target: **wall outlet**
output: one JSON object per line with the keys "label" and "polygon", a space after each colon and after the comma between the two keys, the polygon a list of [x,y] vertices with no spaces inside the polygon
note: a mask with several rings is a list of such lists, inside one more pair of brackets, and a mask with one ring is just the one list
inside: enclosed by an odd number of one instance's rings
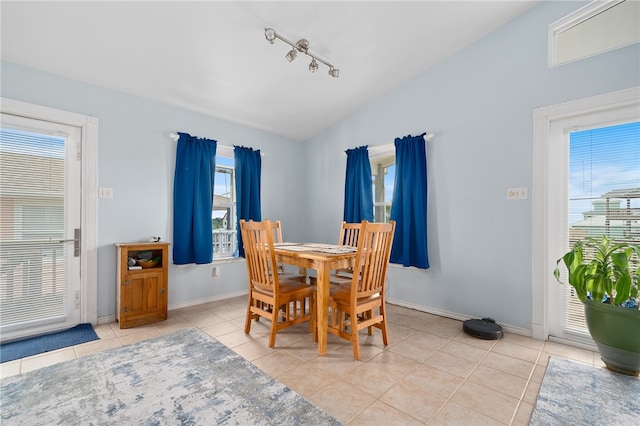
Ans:
{"label": "wall outlet", "polygon": [[508,188],[507,191],[507,199],[510,200],[524,200],[528,198],[528,191],[526,187],[521,187],[519,188]]}
{"label": "wall outlet", "polygon": [[218,278],[220,275],[220,268],[218,267],[213,267],[212,272],[212,277],[214,278]]}
{"label": "wall outlet", "polygon": [[114,198],[113,197],[113,188],[105,187],[100,187],[99,190],[99,198],[110,199]]}

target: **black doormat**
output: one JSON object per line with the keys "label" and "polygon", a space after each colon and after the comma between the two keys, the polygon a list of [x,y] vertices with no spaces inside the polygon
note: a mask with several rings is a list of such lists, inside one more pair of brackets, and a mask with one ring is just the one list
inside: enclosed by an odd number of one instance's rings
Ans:
{"label": "black doormat", "polygon": [[25,357],[47,352],[58,349],[92,341],[99,339],[91,324],[85,322],[67,330],[54,333],[3,344],[0,345],[0,363],[2,363]]}

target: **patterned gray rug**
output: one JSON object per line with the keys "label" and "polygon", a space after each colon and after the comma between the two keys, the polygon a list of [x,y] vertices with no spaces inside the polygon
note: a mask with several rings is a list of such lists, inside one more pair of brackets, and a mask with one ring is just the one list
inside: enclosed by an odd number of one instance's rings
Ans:
{"label": "patterned gray rug", "polygon": [[1,383],[0,400],[1,424],[6,425],[89,425],[93,424],[208,425],[340,425],[341,423],[262,371],[222,344],[199,330],[194,328],[77,359],[4,379]]}
{"label": "patterned gray rug", "polygon": [[540,426],[555,425],[615,425],[619,426],[640,424],[640,378],[618,374],[603,368],[594,367],[560,358],[550,357],[548,365],[532,415],[530,425]]}

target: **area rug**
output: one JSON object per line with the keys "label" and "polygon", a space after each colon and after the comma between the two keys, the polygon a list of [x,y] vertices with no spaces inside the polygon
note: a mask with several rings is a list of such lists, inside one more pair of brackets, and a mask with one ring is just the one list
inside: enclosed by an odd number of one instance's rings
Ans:
{"label": "area rug", "polygon": [[198,329],[194,328],[80,358],[2,380],[0,390],[0,419],[2,424],[47,425],[57,424],[72,425],[109,424],[134,425],[340,425],[341,423],[225,346]]}
{"label": "area rug", "polygon": [[13,342],[7,343],[0,345],[0,362],[5,362],[71,346],[97,340],[98,338],[91,324],[80,324],[67,330]]}
{"label": "area rug", "polygon": [[529,425],[541,426],[554,425],[638,425],[640,417],[640,378],[623,375],[605,369],[550,356],[550,358]]}

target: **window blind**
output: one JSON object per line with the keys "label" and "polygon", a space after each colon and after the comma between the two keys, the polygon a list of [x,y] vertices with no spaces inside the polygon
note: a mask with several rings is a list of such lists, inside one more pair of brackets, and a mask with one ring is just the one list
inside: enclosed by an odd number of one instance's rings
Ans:
{"label": "window blind", "polygon": [[[568,214],[569,236],[566,246],[567,251],[577,241],[586,237],[599,237],[603,235],[614,241],[626,241],[640,244],[640,121],[607,127],[578,131],[569,134],[569,173]],[[573,288],[567,287],[569,292],[566,323],[568,330],[587,332],[582,305],[573,292]],[[585,253],[585,257],[595,255],[592,253]]]}
{"label": "window blind", "polygon": [[65,137],[5,128],[1,128],[0,134],[0,296],[2,311],[0,318],[2,326],[27,323],[60,316],[66,313],[67,295],[65,287],[65,246],[61,241],[65,234]]}

